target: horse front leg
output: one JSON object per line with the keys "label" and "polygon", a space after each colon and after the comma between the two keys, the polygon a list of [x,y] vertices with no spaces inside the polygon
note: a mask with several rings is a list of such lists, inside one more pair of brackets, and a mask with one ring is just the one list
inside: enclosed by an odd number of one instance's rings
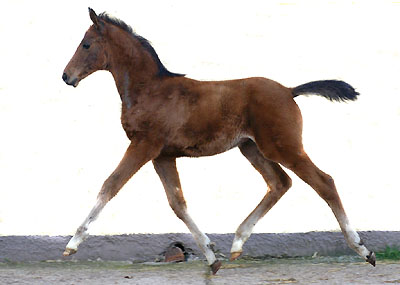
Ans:
{"label": "horse front leg", "polygon": [[78,247],[88,236],[89,227],[93,221],[95,221],[102,210],[107,203],[109,201],[116,195],[123,186],[144,164],[158,155],[160,149],[155,146],[157,144],[143,143],[136,143],[132,142],[129,146],[122,160],[114,171],[104,183],[98,195],[96,203],[85,220],[83,222],[77,230],[75,234],[68,243],[63,254],[64,256],[68,256],[77,252]]}
{"label": "horse front leg", "polygon": [[216,259],[215,255],[211,247],[209,238],[202,232],[200,230],[190,216],[187,211],[186,203],[184,198],[180,183],[180,181],[176,166],[176,158],[171,158],[160,157],[153,160],[153,164],[157,173],[159,176],[166,192],[169,204],[177,216],[179,218],[184,222],[192,234],[197,244],[205,256],[211,269],[213,274],[216,274],[221,265],[220,261]]}

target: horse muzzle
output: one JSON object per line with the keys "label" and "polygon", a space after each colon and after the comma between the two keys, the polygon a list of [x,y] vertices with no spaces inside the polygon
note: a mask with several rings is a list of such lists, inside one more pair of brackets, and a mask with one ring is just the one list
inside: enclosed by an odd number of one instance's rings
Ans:
{"label": "horse muzzle", "polygon": [[64,72],[62,76],[63,81],[68,85],[70,85],[74,87],[77,87],[79,83],[79,82],[78,78],[72,76],[68,76],[67,73]]}

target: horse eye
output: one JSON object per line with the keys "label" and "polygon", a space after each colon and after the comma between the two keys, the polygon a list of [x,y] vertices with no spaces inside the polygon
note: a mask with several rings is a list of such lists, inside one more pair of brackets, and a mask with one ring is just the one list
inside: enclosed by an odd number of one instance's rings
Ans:
{"label": "horse eye", "polygon": [[89,49],[90,48],[90,44],[83,44],[83,48],[85,49]]}

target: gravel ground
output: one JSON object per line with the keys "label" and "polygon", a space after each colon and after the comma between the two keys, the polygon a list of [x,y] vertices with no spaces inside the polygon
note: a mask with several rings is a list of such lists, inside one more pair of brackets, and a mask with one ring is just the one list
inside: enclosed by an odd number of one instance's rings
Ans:
{"label": "gravel ground", "polygon": [[212,276],[204,262],[198,261],[171,264],[161,263],[150,263],[134,264],[127,262],[104,262],[100,261],[88,262],[69,262],[53,261],[30,263],[0,263],[0,284],[173,284],[177,285],[182,284],[287,284],[291,283],[304,284],[382,284],[389,283],[400,284],[400,261],[380,261],[375,268],[351,257],[341,257],[339,258],[292,259],[248,260],[242,260],[234,262],[224,262],[216,276]]}

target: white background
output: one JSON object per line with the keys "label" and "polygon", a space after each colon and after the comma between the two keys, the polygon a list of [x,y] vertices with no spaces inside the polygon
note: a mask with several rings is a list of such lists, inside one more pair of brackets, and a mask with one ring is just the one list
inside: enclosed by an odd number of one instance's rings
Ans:
{"label": "white background", "polygon": [[[117,165],[129,143],[120,124],[120,100],[111,75],[106,72],[97,72],[86,79],[75,89],[64,84],[61,78],[62,72],[91,23],[87,11],[89,5],[99,13],[105,10],[132,26],[137,33],[150,40],[162,61],[170,71],[184,73],[189,77],[201,80],[218,80],[257,76],[268,77],[290,87],[321,79],[340,79],[350,83],[361,93],[358,101],[349,103],[332,103],[320,97],[296,97],[304,118],[304,145],[311,158],[323,170],[333,176],[350,220],[357,230],[399,230],[400,213],[398,209],[400,198],[398,182],[400,103],[399,89],[400,61],[400,3],[392,1],[154,1],[16,1],[2,0],[0,4],[0,133],[0,235],[71,235],[87,215],[103,182]],[[266,184],[237,149],[214,157],[178,160],[178,166],[190,213],[203,231],[218,233],[233,232],[258,203],[266,192]],[[143,167],[107,206],[93,228],[95,234],[188,232],[184,224],[175,217],[167,201],[161,184],[150,162]],[[294,181],[292,188],[255,228],[255,232],[296,232],[340,229],[331,211],[312,189],[289,172]]]}

